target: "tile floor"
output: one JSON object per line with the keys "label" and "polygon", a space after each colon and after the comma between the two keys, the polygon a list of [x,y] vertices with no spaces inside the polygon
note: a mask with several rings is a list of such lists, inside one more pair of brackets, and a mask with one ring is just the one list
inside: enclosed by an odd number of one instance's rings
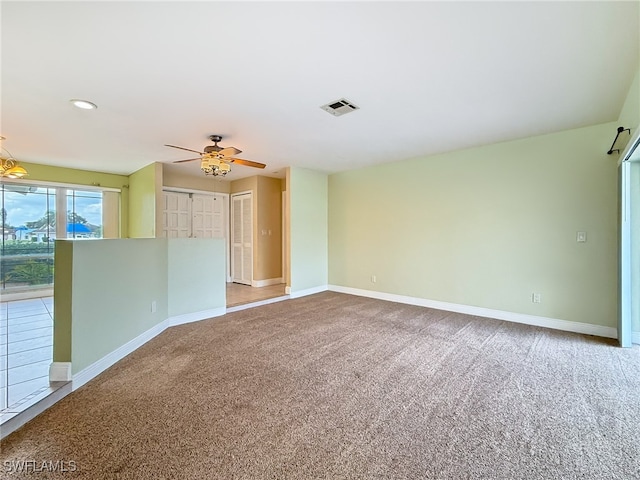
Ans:
{"label": "tile floor", "polygon": [[53,297],[21,300],[0,303],[0,411],[15,406],[36,394],[49,388],[48,375],[53,353]]}
{"label": "tile floor", "polygon": [[280,297],[285,295],[285,284],[280,284],[263,287],[252,287],[247,285],[243,285],[235,283],[227,283],[226,294],[226,304],[227,308],[236,306],[264,300],[272,298]]}

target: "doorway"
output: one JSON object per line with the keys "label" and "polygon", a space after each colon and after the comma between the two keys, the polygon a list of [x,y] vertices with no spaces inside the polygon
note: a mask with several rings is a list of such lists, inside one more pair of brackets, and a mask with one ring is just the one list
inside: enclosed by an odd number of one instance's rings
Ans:
{"label": "doorway", "polygon": [[230,256],[228,219],[229,203],[229,194],[210,192],[205,192],[173,189],[163,191],[163,237],[170,238],[224,238],[225,242],[227,282],[230,280]]}

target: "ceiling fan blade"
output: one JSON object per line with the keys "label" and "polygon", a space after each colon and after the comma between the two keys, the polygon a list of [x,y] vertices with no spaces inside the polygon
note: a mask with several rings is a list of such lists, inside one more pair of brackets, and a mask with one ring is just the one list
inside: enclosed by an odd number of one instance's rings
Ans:
{"label": "ceiling fan blade", "polygon": [[192,152],[197,153],[202,155],[204,153],[198,151],[182,147],[173,145],[165,144],[165,146],[175,148]]}
{"label": "ceiling fan blade", "polygon": [[218,154],[226,157],[228,156],[237,155],[241,153],[242,151],[234,147],[226,147],[217,152]]}
{"label": "ceiling fan blade", "polygon": [[234,163],[251,167],[260,168],[262,169],[266,167],[266,165],[262,163],[252,161],[243,159],[235,158],[227,158],[224,160],[230,163]]}
{"label": "ceiling fan blade", "polygon": [[175,161],[171,163],[180,163],[189,162],[197,160],[201,160],[200,156],[199,158],[195,158],[183,160]]}

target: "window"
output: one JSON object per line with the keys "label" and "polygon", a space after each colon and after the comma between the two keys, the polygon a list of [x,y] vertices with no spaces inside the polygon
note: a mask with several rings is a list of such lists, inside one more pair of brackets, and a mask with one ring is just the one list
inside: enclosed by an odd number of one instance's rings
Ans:
{"label": "window", "polygon": [[102,238],[103,227],[102,226],[102,192],[95,191],[67,190],[67,215],[66,238]]}
{"label": "window", "polygon": [[41,184],[7,183],[0,184],[0,233],[0,290],[6,291],[51,285],[53,281],[53,264],[54,244],[55,238],[93,239],[118,236],[119,217],[118,212],[119,192],[90,189],[79,189]]}
{"label": "window", "polygon": [[51,188],[18,184],[2,184],[0,192],[1,227],[2,233],[0,247],[0,272],[1,290],[52,284],[53,280],[53,261],[54,245],[53,241],[56,237],[56,188]]}

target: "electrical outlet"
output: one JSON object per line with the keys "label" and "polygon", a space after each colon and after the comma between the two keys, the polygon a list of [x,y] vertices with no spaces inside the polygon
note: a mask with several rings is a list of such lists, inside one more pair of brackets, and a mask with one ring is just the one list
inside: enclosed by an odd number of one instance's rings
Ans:
{"label": "electrical outlet", "polygon": [[156,301],[152,301],[151,304],[151,313],[156,313],[157,311],[157,305]]}
{"label": "electrical outlet", "polygon": [[377,280],[376,275],[372,275],[371,277],[371,281],[372,283],[376,283]]}
{"label": "electrical outlet", "polygon": [[533,293],[532,296],[532,302],[535,303],[541,303],[541,294],[539,293]]}
{"label": "electrical outlet", "polygon": [[576,231],[576,241],[579,243],[583,243],[587,242],[587,232],[582,231],[578,231],[577,233]]}

